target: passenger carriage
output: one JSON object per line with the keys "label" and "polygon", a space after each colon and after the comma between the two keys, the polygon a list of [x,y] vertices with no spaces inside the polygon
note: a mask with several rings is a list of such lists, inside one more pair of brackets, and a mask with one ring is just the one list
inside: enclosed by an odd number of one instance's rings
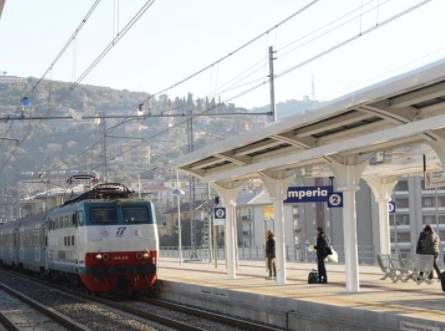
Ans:
{"label": "passenger carriage", "polygon": [[13,223],[7,223],[0,226],[0,248],[1,246],[0,255],[0,263],[10,266],[14,266],[18,265],[18,240],[19,236],[18,229],[14,221]]}

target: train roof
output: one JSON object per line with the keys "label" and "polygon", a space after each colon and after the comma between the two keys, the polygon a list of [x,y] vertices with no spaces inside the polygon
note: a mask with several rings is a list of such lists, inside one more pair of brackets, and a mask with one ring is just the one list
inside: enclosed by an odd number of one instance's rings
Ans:
{"label": "train roof", "polygon": [[127,199],[131,197],[134,192],[128,189],[125,185],[118,183],[103,183],[105,184],[100,184],[96,186],[92,189],[64,203],[61,207],[68,205],[85,200],[94,200]]}

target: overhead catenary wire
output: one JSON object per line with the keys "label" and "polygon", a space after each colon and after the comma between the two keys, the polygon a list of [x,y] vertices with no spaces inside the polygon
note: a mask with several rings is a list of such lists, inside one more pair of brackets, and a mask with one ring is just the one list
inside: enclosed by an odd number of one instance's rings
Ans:
{"label": "overhead catenary wire", "polygon": [[70,45],[76,38],[81,30],[87,22],[95,10],[98,6],[102,0],[95,0],[94,2],[86,14],[72,34],[51,63],[39,79],[33,85],[31,89],[31,95],[46,77],[47,75],[54,67],[66,51]]}
{"label": "overhead catenary wire", "polygon": [[[30,95],[33,96],[36,89],[46,77],[52,70],[74,40],[75,40],[82,29],[88,21],[102,0],[95,0],[79,24],[75,29],[53,60],[38,80],[31,86],[30,91]],[[27,133],[25,135],[16,146],[11,153],[11,155],[14,155],[17,149],[27,138],[31,134],[32,130],[32,125],[29,125],[26,130]],[[9,158],[5,158],[7,159],[1,164],[0,169],[0,173],[2,172],[5,166],[9,160]],[[6,132],[8,133],[12,127],[12,125],[7,128]]]}
{"label": "overhead catenary wire", "polygon": [[[411,12],[432,1],[433,0],[426,0],[411,7],[383,21],[378,25],[372,27],[366,30],[359,34],[347,39],[340,43],[326,50],[321,52],[314,56],[276,75],[275,77],[279,78],[309,63],[314,61],[323,56],[341,47],[346,45],[359,38],[373,31],[382,27],[399,18],[406,15]],[[248,93],[258,88],[267,84],[268,80],[265,80],[233,96],[223,102],[228,102],[232,100]],[[150,140],[156,138],[156,137],[168,132],[168,131],[185,123],[187,121],[183,121],[173,126],[163,130],[145,139]],[[116,155],[109,159],[111,161],[127,153],[136,148],[147,141],[143,141],[145,142],[138,143],[131,147],[126,151],[120,153]],[[217,107],[212,107],[203,112],[207,112]],[[104,164],[102,163],[97,166],[98,168]]]}
{"label": "overhead catenary wire", "polygon": [[327,54],[348,44],[355,40],[356,40],[392,22],[397,19],[402,17],[414,11],[432,1],[433,0],[425,0],[408,8],[392,16],[378,24],[371,27],[327,49],[310,58],[291,67],[287,69],[276,75],[276,78],[279,78],[305,65],[318,59]]}
{"label": "overhead catenary wire", "polygon": [[[278,74],[275,78],[279,78],[329,53],[375,30],[386,25],[395,20],[415,10],[431,1],[432,0],[426,0],[413,6],[383,21],[377,25],[368,29],[364,31],[360,34],[347,39],[340,43],[298,64],[293,66]],[[255,85],[244,91],[236,95],[225,101],[226,102],[230,101],[236,98],[252,91],[268,83],[266,79],[260,83]],[[185,123],[185,120],[173,126],[159,132],[147,138],[145,142],[148,140],[153,139],[169,131],[174,128],[179,126]],[[110,161],[138,147],[141,143],[136,144],[128,150],[120,153],[116,155],[109,159]],[[212,110],[212,108],[203,111],[206,112]],[[98,165],[99,168],[103,163]]]}
{"label": "overhead catenary wire", "polygon": [[[224,56],[218,59],[212,63],[200,69],[168,87],[158,91],[153,94],[149,95],[143,102],[137,105],[144,105],[148,102],[154,97],[170,90],[174,90],[176,87],[193,78],[213,67],[228,58],[239,52],[245,48],[252,44],[275,29],[286,23],[292,19],[305,11],[311,7],[315,4],[321,0],[312,0],[304,6],[300,8],[287,17],[276,24],[272,27],[263,32],[246,42],[239,46],[235,49]],[[112,128],[115,128],[129,122],[134,119],[129,119],[117,124]]]}
{"label": "overhead catenary wire", "polygon": [[[368,13],[375,10],[380,6],[388,3],[393,0],[385,0],[381,5],[379,4],[367,10],[363,13],[361,12],[355,16],[326,31],[323,30],[337,22],[339,22],[354,13],[361,10],[361,6],[355,8],[347,13],[340,16],[319,28],[316,29],[283,46],[278,50],[280,53],[280,57],[282,57],[297,50],[310,43],[315,41],[328,34],[350,23],[359,18],[364,14]],[[285,50],[295,44],[303,41],[309,37],[321,31],[323,32],[304,42],[296,46],[289,50]],[[376,0],[371,0],[364,5],[365,7]]]}
{"label": "overhead catenary wire", "polygon": [[142,104],[146,103],[152,98],[178,86],[202,73],[211,68],[230,57],[252,44],[275,29],[289,21],[311,7],[315,4],[321,0],[313,0],[290,15],[272,27],[261,33],[243,44],[227,54],[208,65],[205,66],[182,79],[175,83],[152,94],[143,101]]}
{"label": "overhead catenary wire", "polygon": [[74,83],[70,87],[66,93],[62,98],[62,101],[59,103],[63,103],[74,89],[89,75],[102,60],[111,50],[128,32],[145,13],[154,3],[157,0],[148,0],[138,11],[127,23],[115,36],[112,40],[92,62],[82,73]]}
{"label": "overhead catenary wire", "polygon": [[[116,35],[113,39],[105,48],[83,72],[77,80],[71,85],[66,94],[62,98],[60,105],[65,101],[72,92],[94,69],[111,50],[126,34],[136,23],[154,3],[157,0],[147,0],[144,4],[120,31]],[[14,149],[13,154],[17,150],[30,135],[32,131],[28,130],[24,137],[20,141]],[[1,164],[0,169],[0,173],[3,171],[6,164],[9,160],[9,157]],[[48,73],[46,71],[45,75]]]}

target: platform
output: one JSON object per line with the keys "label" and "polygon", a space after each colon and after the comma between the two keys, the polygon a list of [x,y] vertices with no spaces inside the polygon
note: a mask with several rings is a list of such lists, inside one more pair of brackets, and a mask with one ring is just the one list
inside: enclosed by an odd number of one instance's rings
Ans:
{"label": "platform", "polygon": [[188,304],[237,316],[241,316],[289,330],[397,330],[440,331],[445,330],[445,293],[442,292],[439,280],[435,279],[432,284],[417,285],[414,281],[394,283],[390,280],[380,280],[382,274],[377,266],[361,266],[360,271],[361,292],[353,294],[345,291],[344,265],[327,265],[329,284],[307,285],[307,273],[316,266],[314,264],[288,263],[288,284],[280,285],[266,278],[265,261],[239,261],[238,278],[234,280],[227,279],[224,265],[220,263],[218,268],[205,262],[193,261],[185,261],[181,267],[176,259],[162,258],[160,261],[159,276],[162,282],[162,297]]}

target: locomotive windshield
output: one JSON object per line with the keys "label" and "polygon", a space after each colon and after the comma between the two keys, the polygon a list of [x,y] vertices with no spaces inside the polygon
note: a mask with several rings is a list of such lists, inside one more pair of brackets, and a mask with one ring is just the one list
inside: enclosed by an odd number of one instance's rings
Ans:
{"label": "locomotive windshield", "polygon": [[99,208],[91,208],[91,216],[90,218],[91,224],[95,224],[99,225],[104,224],[116,224],[118,223],[117,212],[116,208],[114,207],[107,208],[103,207]]}
{"label": "locomotive windshield", "polygon": [[124,223],[134,224],[139,223],[149,223],[149,216],[148,209],[145,207],[123,207],[122,210]]}

